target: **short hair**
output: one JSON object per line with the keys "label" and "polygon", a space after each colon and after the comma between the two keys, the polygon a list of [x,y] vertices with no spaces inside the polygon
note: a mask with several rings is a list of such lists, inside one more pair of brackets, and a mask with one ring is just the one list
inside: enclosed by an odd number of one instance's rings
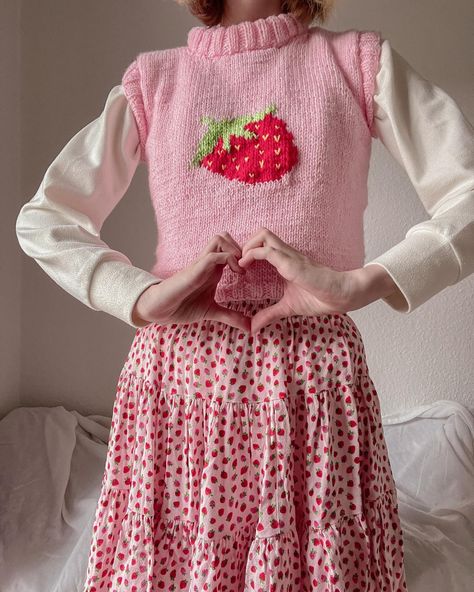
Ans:
{"label": "short hair", "polygon": [[[318,22],[322,24],[326,21],[333,7],[335,0],[282,0],[281,5],[281,11],[285,13],[293,13],[296,18],[305,24],[309,24],[316,20]],[[207,26],[212,26],[220,23],[223,16],[225,0],[175,0],[180,4],[186,6],[190,12]]]}

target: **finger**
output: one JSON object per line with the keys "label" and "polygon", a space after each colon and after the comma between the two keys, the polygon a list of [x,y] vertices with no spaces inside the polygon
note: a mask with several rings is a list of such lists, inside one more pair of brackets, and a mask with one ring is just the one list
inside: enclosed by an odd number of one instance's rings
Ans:
{"label": "finger", "polygon": [[233,244],[238,251],[238,252],[239,257],[242,251],[241,247],[237,242],[230,234],[228,231],[224,231],[218,234],[224,236],[227,240]]}
{"label": "finger", "polygon": [[246,269],[243,268],[239,265],[237,257],[234,255],[229,255],[227,261],[230,267],[236,272],[242,274],[246,273]]}
{"label": "finger", "polygon": [[[245,273],[246,270],[240,267],[238,263],[238,260],[236,256],[227,252],[223,252],[219,253],[212,253],[219,257],[214,259],[218,264],[227,263],[234,271],[241,274]],[[212,262],[212,257],[211,260]]]}
{"label": "finger", "polygon": [[281,260],[282,255],[281,251],[277,248],[273,247],[269,245],[264,245],[264,246],[252,248],[251,250],[248,250],[246,254],[239,259],[238,263],[241,267],[246,268],[255,260],[266,260],[270,263],[276,268],[278,268],[278,264]]}
{"label": "finger", "polygon": [[201,262],[202,267],[204,268],[199,269],[200,274],[205,268],[207,270],[210,266],[213,267],[220,265],[224,265],[228,264],[233,270],[240,274],[245,273],[246,270],[242,269],[239,265],[236,257],[228,252],[209,252],[202,258],[197,263]]}
{"label": "finger", "polygon": [[265,260],[269,262],[283,278],[292,283],[299,276],[301,268],[301,255],[295,255],[289,250],[282,251],[281,249],[272,247],[268,246],[254,248],[247,252],[245,256],[238,261],[238,264],[245,269],[251,265],[254,260]]}
{"label": "finger", "polygon": [[216,321],[222,322],[245,331],[250,332],[251,324],[251,318],[246,316],[242,312],[231,310],[216,303],[211,305],[204,318],[209,318]]}
{"label": "finger", "polygon": [[258,311],[251,319],[251,333],[254,335],[260,331],[264,327],[276,320],[283,318],[287,316],[287,312],[284,307],[283,303],[280,301],[276,303]]}
{"label": "finger", "polygon": [[241,249],[229,235],[229,238],[223,234],[215,234],[212,238],[201,252],[202,255],[205,255],[211,252],[229,252],[233,254],[238,258],[241,256]]}
{"label": "finger", "polygon": [[285,244],[280,238],[267,228],[262,227],[257,233],[248,239],[244,245],[242,249],[242,256],[244,256],[249,249],[261,246],[269,245],[275,248],[282,248]]}

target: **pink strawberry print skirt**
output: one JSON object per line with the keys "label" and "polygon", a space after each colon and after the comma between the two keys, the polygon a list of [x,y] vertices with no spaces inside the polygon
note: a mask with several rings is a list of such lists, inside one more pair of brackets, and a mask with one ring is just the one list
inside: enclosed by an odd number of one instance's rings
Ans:
{"label": "pink strawberry print skirt", "polygon": [[[368,370],[363,342],[358,327],[347,313],[308,316],[294,315],[270,323],[255,336],[225,323],[207,320],[185,324],[151,324],[137,330],[118,380],[104,476],[94,522],[84,592],[356,592],[406,592],[402,531],[398,511],[396,491],[382,427],[379,399]],[[222,304],[250,315],[276,301],[265,299],[256,301],[231,301]]]}

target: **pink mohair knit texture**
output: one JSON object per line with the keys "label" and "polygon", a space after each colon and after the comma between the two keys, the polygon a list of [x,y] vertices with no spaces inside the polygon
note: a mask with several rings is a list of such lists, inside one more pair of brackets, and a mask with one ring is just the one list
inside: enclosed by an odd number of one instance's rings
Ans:
{"label": "pink mohair knit texture", "polygon": [[[193,261],[213,236],[227,230],[241,246],[261,227],[268,228],[285,242],[321,264],[341,271],[362,267],[364,260],[363,216],[368,196],[367,184],[372,137],[376,137],[373,118],[373,95],[381,48],[381,32],[350,30],[337,32],[299,22],[291,12],[227,27],[194,27],[188,34],[187,46],[139,53],[123,74],[122,85],[136,118],[140,139],[141,161],[147,163],[150,193],[156,217],[158,240],[152,273],[163,280]],[[241,276],[226,266],[216,290],[216,302],[282,297],[284,281],[269,262],[257,260]]]}

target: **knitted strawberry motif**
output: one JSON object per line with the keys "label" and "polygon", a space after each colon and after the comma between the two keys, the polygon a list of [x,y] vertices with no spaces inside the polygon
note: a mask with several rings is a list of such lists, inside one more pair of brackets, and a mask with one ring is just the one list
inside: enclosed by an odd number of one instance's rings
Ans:
{"label": "knitted strawberry motif", "polygon": [[214,173],[219,174],[231,180],[236,180],[252,184],[280,179],[285,174],[291,170],[297,161],[298,150],[293,141],[293,134],[289,132],[284,121],[276,116],[277,107],[273,104],[254,115],[245,115],[229,119],[216,120],[203,115],[201,122],[207,124],[208,129],[199,144],[191,163],[192,167],[201,166]]}

